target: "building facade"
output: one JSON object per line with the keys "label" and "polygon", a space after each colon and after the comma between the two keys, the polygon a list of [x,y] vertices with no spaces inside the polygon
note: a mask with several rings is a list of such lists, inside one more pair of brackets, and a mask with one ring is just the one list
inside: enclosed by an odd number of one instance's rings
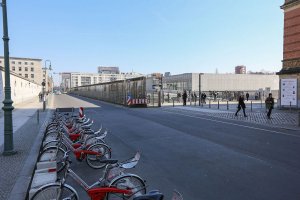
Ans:
{"label": "building facade", "polygon": [[235,74],[246,74],[246,66],[240,65],[241,66],[236,66],[235,69]]}
{"label": "building facade", "polygon": [[281,71],[277,73],[280,78],[280,98],[279,105],[282,107],[288,106],[296,107],[300,108],[300,0],[285,0],[284,4],[280,7],[284,12],[284,35],[283,54],[282,67]]}
{"label": "building facade", "polygon": [[[11,90],[11,97],[15,105],[16,104],[28,101],[26,100],[30,100],[33,98],[38,98],[38,95],[41,90],[42,86],[41,85],[29,80],[18,74],[13,72],[10,72],[10,78],[11,86],[10,84]],[[0,107],[4,107],[2,103],[5,97],[4,91],[5,83],[5,75],[4,68],[0,66]],[[0,112],[2,112],[1,108]]]}
{"label": "building facade", "polygon": [[[43,80],[42,60],[43,59],[24,58],[14,57],[10,57],[10,71],[15,73],[31,81],[33,81],[39,84],[41,84]],[[0,66],[4,67],[4,57],[0,56]]]}
{"label": "building facade", "polygon": [[229,92],[237,94],[239,93],[248,92],[254,95],[257,94],[262,98],[265,98],[269,92],[274,93],[274,97],[277,98],[279,87],[279,76],[277,75],[246,74],[221,74],[189,73],[174,75],[167,77],[163,77],[163,90],[166,92],[175,93],[179,92],[181,93],[185,90],[198,93],[203,92],[208,94],[212,92],[227,93]]}
{"label": "building facade", "polygon": [[[46,91],[52,91],[53,83],[53,81],[51,77],[49,77],[49,70],[45,70],[42,65],[42,59],[29,58],[11,57],[10,58],[10,71],[30,81],[34,82],[39,85],[41,85],[43,81],[44,83],[45,81],[45,87]],[[4,57],[0,55],[0,67],[4,67]]]}
{"label": "building facade", "polygon": [[99,66],[98,69],[98,73],[101,74],[118,74],[120,73],[119,68],[120,67],[111,67]]}
{"label": "building facade", "polygon": [[63,72],[65,73],[61,73],[61,80],[62,80],[61,84],[61,88],[65,91],[69,91],[71,88],[83,86],[96,84],[101,83],[105,83],[115,81],[122,80],[139,77],[143,76],[142,74],[131,72],[133,73],[125,73],[113,74],[105,73],[101,74],[97,73],[91,73],[71,72]]}

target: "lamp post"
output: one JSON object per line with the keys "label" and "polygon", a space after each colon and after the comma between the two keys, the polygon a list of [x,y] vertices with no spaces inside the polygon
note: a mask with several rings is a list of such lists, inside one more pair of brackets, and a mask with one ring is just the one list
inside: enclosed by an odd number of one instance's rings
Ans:
{"label": "lamp post", "polygon": [[[43,82],[42,81],[43,91],[43,111],[45,111],[46,105],[45,89],[45,87],[47,83],[47,79],[46,72],[48,69],[51,70],[52,70],[51,65],[51,61],[49,60],[45,60],[45,64],[43,69],[44,71],[44,76],[45,78]],[[50,63],[49,68],[46,67],[47,62],[48,62]]]}
{"label": "lamp post", "polygon": [[4,89],[5,91],[5,98],[3,102],[4,105],[2,109],[4,110],[4,148],[3,155],[12,155],[16,153],[16,151],[14,151],[13,138],[13,127],[12,114],[12,110],[15,108],[12,106],[13,102],[11,98],[10,76],[9,59],[9,41],[8,32],[7,17],[7,13],[6,0],[2,0],[1,7],[2,5],[3,17],[3,30],[4,52],[5,74],[5,85]]}

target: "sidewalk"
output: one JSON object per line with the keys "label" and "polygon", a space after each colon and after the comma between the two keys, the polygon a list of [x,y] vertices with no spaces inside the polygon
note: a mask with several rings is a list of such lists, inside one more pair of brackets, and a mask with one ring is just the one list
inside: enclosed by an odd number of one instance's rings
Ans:
{"label": "sidewalk", "polygon": [[[46,109],[46,112],[39,111],[39,124],[37,120],[37,110],[42,108],[42,104],[37,98],[14,106],[13,115],[13,126],[14,148],[17,153],[11,156],[2,156],[3,149],[4,133],[4,119],[3,115],[0,115],[0,122],[1,126],[0,131],[0,147],[1,151],[0,158],[1,169],[0,174],[0,200],[12,199],[11,200],[25,199],[27,191],[38,154],[46,122],[51,115],[51,111]],[[49,107],[52,103],[50,97],[49,99]]]}
{"label": "sidewalk", "polygon": [[271,119],[268,119],[267,116],[266,109],[259,103],[252,104],[252,112],[250,105],[246,103],[246,111],[247,117],[243,117],[242,110],[238,113],[238,116],[234,116],[237,109],[237,104],[230,104],[227,109],[227,104],[220,104],[219,106],[215,103],[210,105],[210,109],[208,104],[201,106],[197,104],[189,105],[187,102],[187,106],[182,106],[182,104],[178,104],[173,107],[173,103],[169,104],[164,104],[163,108],[177,112],[181,112],[198,114],[205,115],[213,117],[224,118],[237,121],[242,121],[266,125],[275,127],[274,126],[286,129],[296,130],[300,130],[299,119],[299,110],[282,110],[275,108],[272,112]]}

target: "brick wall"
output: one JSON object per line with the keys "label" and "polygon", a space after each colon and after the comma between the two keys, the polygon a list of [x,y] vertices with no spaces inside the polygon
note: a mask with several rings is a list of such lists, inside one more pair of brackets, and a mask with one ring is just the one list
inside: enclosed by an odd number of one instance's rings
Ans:
{"label": "brick wall", "polygon": [[299,8],[293,9],[285,12],[284,17],[284,49],[283,58],[284,60],[289,59],[300,58],[300,6]]}

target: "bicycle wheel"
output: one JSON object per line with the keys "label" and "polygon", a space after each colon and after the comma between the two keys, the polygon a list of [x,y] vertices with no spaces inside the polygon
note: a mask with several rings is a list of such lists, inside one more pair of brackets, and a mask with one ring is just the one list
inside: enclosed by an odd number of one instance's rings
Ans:
{"label": "bicycle wheel", "polygon": [[101,143],[105,144],[105,141],[102,139],[97,139],[96,136],[91,136],[87,138],[85,142],[85,145],[92,145],[96,143]]}
{"label": "bicycle wheel", "polygon": [[51,140],[53,141],[49,141],[43,144],[43,149],[45,149],[51,146],[52,148],[52,146],[56,146],[57,148],[57,146],[61,148],[65,151],[69,150],[68,149],[66,145],[62,142],[58,140]]}
{"label": "bicycle wheel", "polygon": [[108,159],[111,158],[111,152],[110,148],[106,145],[101,143],[96,143],[89,147],[87,150],[96,152],[100,154],[101,155],[95,155],[87,154],[86,157],[86,161],[89,166],[95,169],[99,169],[104,167],[107,165],[104,163],[102,163],[98,162],[104,159]]}
{"label": "bicycle wheel", "polygon": [[130,195],[119,193],[108,193],[106,198],[108,199],[106,200],[131,200],[136,197],[142,195],[146,194],[146,187],[144,182],[139,176],[132,174],[127,174],[120,176],[120,177],[113,180],[112,181],[109,185],[110,186],[114,186],[120,189],[132,190],[132,194]]}
{"label": "bicycle wheel", "polygon": [[65,164],[62,161],[65,154],[65,152],[62,148],[53,146],[49,146],[51,147],[48,147],[41,152],[38,159],[40,161],[56,161],[57,165],[57,172],[59,172],[63,169]]}
{"label": "bicycle wheel", "polygon": [[77,192],[70,186],[66,184],[60,186],[60,184],[54,183],[52,184],[50,184],[43,186],[40,188],[38,190],[33,196],[31,199],[32,200],[61,200],[65,199],[72,200],[78,200],[79,198]]}
{"label": "bicycle wheel", "polygon": [[42,140],[47,141],[54,140],[58,138],[59,134],[59,132],[57,131],[53,132],[46,132],[45,136],[44,134],[44,139]]}

